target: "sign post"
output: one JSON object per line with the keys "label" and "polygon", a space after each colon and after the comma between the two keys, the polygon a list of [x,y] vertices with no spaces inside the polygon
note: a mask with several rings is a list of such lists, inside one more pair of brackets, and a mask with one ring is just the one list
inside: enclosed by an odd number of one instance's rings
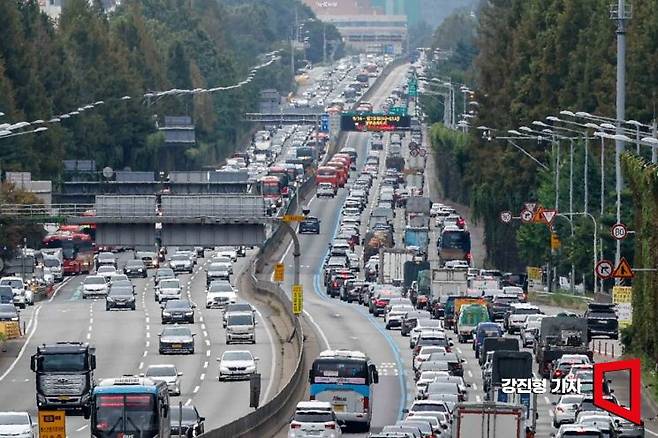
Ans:
{"label": "sign post", "polygon": [[39,410],[38,414],[39,434],[39,438],[66,438],[66,430],[65,411],[47,410]]}
{"label": "sign post", "polygon": [[605,280],[612,277],[613,269],[614,268],[613,263],[609,260],[604,259],[598,261],[595,268],[595,272],[598,278]]}
{"label": "sign post", "polygon": [[296,284],[292,286],[292,298],[293,314],[300,315],[303,311],[303,286],[300,284]]}
{"label": "sign post", "polygon": [[616,309],[620,328],[624,328],[632,324],[632,287],[626,286],[614,286],[612,290],[612,300],[614,304],[618,304]]}
{"label": "sign post", "polygon": [[626,238],[628,234],[628,231],[626,226],[622,223],[616,223],[611,227],[610,232],[611,236],[615,239],[618,240],[622,240]]}

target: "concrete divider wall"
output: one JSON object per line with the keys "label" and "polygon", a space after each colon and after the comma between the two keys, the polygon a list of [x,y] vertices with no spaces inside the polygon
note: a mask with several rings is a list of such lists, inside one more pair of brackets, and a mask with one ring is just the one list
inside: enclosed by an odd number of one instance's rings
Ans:
{"label": "concrete divider wall", "polygon": [[[305,356],[304,335],[300,319],[292,313],[292,304],[286,293],[275,283],[258,279],[257,274],[263,274],[263,270],[281,247],[288,242],[288,236],[281,228],[275,225],[274,231],[261,247],[258,255],[251,269],[245,271],[239,281],[258,295],[274,297],[281,305],[283,310],[292,323],[293,333],[290,341],[295,343],[298,354],[295,368],[289,379],[275,397],[249,414],[219,428],[206,432],[202,436],[208,438],[259,438],[273,435],[288,423],[289,417],[299,399],[303,398],[306,389],[305,378],[308,373],[309,362]],[[293,196],[283,214],[297,214],[315,189],[315,177],[305,181]],[[385,67],[381,74],[359,101],[366,101],[375,93],[392,70],[406,62],[403,58],[395,60]],[[331,144],[323,161],[327,162],[344,142],[346,133],[341,132],[335,144]]]}

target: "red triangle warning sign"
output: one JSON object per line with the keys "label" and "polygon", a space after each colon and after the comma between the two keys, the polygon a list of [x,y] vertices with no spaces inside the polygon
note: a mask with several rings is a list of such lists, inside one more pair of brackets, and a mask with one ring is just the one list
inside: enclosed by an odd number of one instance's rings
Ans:
{"label": "red triangle warning sign", "polygon": [[619,263],[615,268],[612,274],[612,278],[626,279],[630,279],[634,277],[633,271],[630,265],[626,259],[622,257]]}

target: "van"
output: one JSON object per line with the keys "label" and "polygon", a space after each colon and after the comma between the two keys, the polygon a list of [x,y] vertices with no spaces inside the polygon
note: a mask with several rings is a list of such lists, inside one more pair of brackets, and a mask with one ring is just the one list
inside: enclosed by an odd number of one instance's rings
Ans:
{"label": "van", "polygon": [[253,313],[237,313],[233,314],[229,314],[226,323],[226,345],[236,342],[248,342],[252,344],[256,344],[255,326],[257,322]]}

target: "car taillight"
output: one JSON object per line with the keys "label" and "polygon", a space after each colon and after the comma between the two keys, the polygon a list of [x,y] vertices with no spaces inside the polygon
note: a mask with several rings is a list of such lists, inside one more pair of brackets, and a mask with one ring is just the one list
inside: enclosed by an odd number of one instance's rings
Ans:
{"label": "car taillight", "polygon": [[561,370],[556,370],[554,373],[554,377],[560,377],[562,374]]}
{"label": "car taillight", "polygon": [[297,429],[301,428],[301,424],[299,423],[298,423],[293,422],[293,424],[292,422],[290,426],[291,428],[292,429]]}
{"label": "car taillight", "polygon": [[363,400],[363,408],[364,412],[369,410],[369,399],[368,397],[364,397]]}
{"label": "car taillight", "polygon": [[387,305],[386,301],[381,300],[377,300],[376,303],[376,305],[382,307]]}
{"label": "car taillight", "polygon": [[469,264],[470,265],[472,261],[472,255],[470,252],[466,254],[466,259]]}
{"label": "car taillight", "polygon": [[564,409],[562,407],[558,406],[557,408],[556,406],[556,411],[560,412],[564,412]]}
{"label": "car taillight", "polygon": [[336,424],[334,423],[325,423],[325,429],[336,429]]}
{"label": "car taillight", "polygon": [[338,282],[337,281],[333,281],[333,287],[338,287]]}

